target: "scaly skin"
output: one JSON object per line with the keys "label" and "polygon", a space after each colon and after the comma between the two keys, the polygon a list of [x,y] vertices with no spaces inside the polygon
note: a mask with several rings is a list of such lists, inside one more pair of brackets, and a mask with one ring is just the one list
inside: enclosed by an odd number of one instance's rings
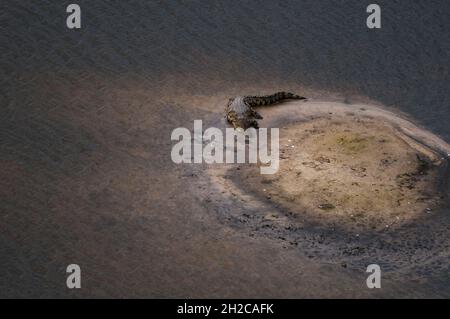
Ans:
{"label": "scaly skin", "polygon": [[261,96],[251,96],[237,97],[230,99],[225,109],[227,121],[235,128],[241,128],[245,130],[250,127],[258,128],[259,127],[257,119],[262,119],[262,116],[252,108],[256,106],[263,106],[272,105],[288,99],[293,99],[302,100],[307,98],[287,92],[279,92],[271,95]]}

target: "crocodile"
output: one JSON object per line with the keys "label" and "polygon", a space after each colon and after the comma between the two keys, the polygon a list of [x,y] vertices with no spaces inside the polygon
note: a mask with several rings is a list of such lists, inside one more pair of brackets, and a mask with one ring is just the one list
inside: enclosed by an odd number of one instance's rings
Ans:
{"label": "crocodile", "polygon": [[253,107],[272,105],[289,99],[303,100],[307,98],[288,92],[278,92],[274,94],[263,96],[239,96],[234,98],[230,98],[225,109],[227,121],[236,129],[239,128],[246,129],[252,127],[258,130],[259,126],[257,120],[263,118]]}

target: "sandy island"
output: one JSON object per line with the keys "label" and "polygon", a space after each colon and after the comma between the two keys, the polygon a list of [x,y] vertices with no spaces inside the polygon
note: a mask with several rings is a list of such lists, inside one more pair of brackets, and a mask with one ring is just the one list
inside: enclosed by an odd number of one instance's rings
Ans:
{"label": "sandy island", "polygon": [[[369,230],[378,231],[404,224],[416,218],[429,214],[439,206],[444,196],[440,191],[446,179],[448,154],[450,146],[433,134],[424,130],[405,118],[377,106],[324,101],[311,101],[306,103],[292,102],[259,110],[265,115],[260,127],[280,127],[280,170],[274,175],[261,175],[257,165],[244,164],[239,167],[227,168],[227,173],[222,173],[225,166],[220,169],[211,167],[210,171],[216,183],[236,196],[255,196],[249,202],[265,202],[276,206],[278,211],[288,218],[290,222],[311,223],[358,233]],[[268,213],[265,219],[276,218],[277,214]]]}

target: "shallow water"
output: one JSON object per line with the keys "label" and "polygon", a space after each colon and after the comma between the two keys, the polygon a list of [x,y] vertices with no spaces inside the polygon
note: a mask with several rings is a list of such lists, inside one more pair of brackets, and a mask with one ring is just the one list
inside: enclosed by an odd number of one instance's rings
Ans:
{"label": "shallow water", "polygon": [[83,28],[79,31],[70,31],[65,26],[65,6],[47,1],[37,3],[33,1],[10,1],[2,3],[1,17],[3,30],[0,35],[2,46],[2,87],[20,71],[27,72],[73,72],[89,70],[111,74],[138,72],[158,86],[158,80],[168,74],[199,74],[195,79],[186,77],[193,89],[201,92],[210,77],[223,79],[226,85],[233,86],[242,81],[250,82],[267,78],[291,81],[316,88],[352,94],[360,94],[405,111],[448,140],[450,136],[448,105],[450,98],[449,76],[450,28],[447,15],[450,9],[448,1],[411,2],[407,1],[381,1],[382,13],[382,30],[368,30],[365,25],[365,5],[359,1],[285,1],[281,3],[270,1],[217,1],[210,3],[199,1],[182,2],[176,1],[112,1],[79,1],[83,15]]}
{"label": "shallow water", "polygon": [[[223,109],[223,104],[231,94],[257,94],[278,89],[301,89],[312,96],[337,95],[345,99],[370,99],[402,111],[450,143],[449,109],[450,27],[448,23],[449,1],[377,1],[382,8],[382,30],[368,30],[365,25],[365,4],[358,1],[190,1],[76,1],[82,7],[82,29],[75,31],[65,28],[65,5],[56,1],[4,1],[0,3],[0,103],[3,113],[0,122],[2,176],[0,184],[3,221],[0,226],[2,247],[0,262],[8,275],[0,282],[2,296],[103,296],[208,297],[401,296],[448,296],[448,273],[415,286],[405,286],[395,281],[381,294],[360,289],[366,273],[325,266],[300,256],[296,251],[284,250],[271,241],[255,242],[240,233],[221,228],[205,203],[192,198],[190,189],[204,187],[188,169],[175,166],[170,160],[170,132],[174,127],[191,125],[194,119],[207,118],[213,123]],[[65,280],[65,266],[75,260],[91,270],[86,279],[87,289],[77,295],[60,289]],[[220,209],[233,210],[234,206],[225,206]]]}

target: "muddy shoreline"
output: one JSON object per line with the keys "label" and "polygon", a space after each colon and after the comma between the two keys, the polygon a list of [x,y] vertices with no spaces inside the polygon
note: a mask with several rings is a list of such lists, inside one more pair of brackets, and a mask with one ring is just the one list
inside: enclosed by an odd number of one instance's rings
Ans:
{"label": "muddy shoreline", "polygon": [[[363,113],[367,110],[391,122],[396,130],[403,129],[398,123],[405,123],[410,137],[434,153],[439,163],[435,168],[432,183],[436,189],[435,194],[439,194],[438,205],[429,210],[424,209],[412,219],[398,224],[392,223],[389,228],[373,230],[364,228],[349,230],[345,223],[340,225],[337,219],[330,223],[323,223],[305,213],[294,213],[295,205],[286,206],[283,200],[275,200],[265,192],[256,189],[271,186],[261,182],[258,168],[249,168],[249,164],[224,166],[217,168],[210,165],[208,169],[209,189],[213,188],[217,195],[208,197],[208,207],[221,206],[221,219],[225,224],[237,229],[251,237],[271,239],[278,243],[282,249],[292,250],[312,260],[335,264],[340,267],[357,270],[372,261],[378,260],[391,275],[398,279],[407,274],[416,280],[423,280],[423,275],[411,269],[416,267],[429,275],[437,276],[446,271],[445,260],[431,262],[432,256],[441,254],[447,249],[442,239],[448,237],[448,227],[441,222],[448,219],[446,212],[449,206],[447,195],[439,190],[443,183],[448,183],[448,158],[444,157],[448,154],[449,146],[443,141],[393,113],[386,117],[386,111],[375,106],[365,105]],[[277,106],[281,109],[266,110],[265,118],[270,117],[269,123],[281,123],[279,119],[289,114],[288,126],[280,128],[280,138],[283,139],[283,132],[291,126],[300,126],[328,115],[330,110],[295,110],[300,114],[297,120],[291,111],[300,105],[293,103],[289,106]],[[354,105],[338,105],[330,117],[342,115],[342,108],[357,109]],[[247,182],[246,171],[259,183],[253,188]],[[294,174],[281,168],[279,174]],[[412,257],[418,261],[414,264],[410,263]],[[305,112],[319,114],[305,116]],[[228,204],[234,208],[223,210]],[[372,115],[371,120],[378,119]],[[422,237],[427,238],[426,244]],[[299,119],[301,124],[295,124]],[[416,236],[421,233],[421,238]]]}

